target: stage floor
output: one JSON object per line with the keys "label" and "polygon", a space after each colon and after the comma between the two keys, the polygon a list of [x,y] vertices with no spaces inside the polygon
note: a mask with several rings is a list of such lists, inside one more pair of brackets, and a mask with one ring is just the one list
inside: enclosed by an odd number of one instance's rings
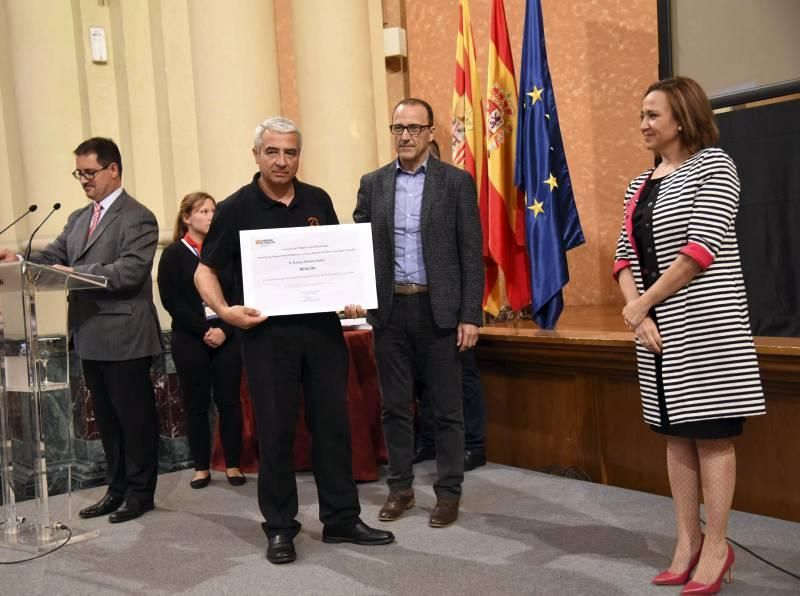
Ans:
{"label": "stage floor", "polygon": [[[397,543],[385,547],[363,547],[322,544],[314,481],[310,474],[298,475],[303,530],[296,541],[298,560],[293,565],[273,566],[264,559],[266,543],[256,499],[255,476],[242,488],[231,488],[220,473],[206,490],[190,490],[191,470],[160,475],[154,511],[133,522],[111,526],[105,518],[69,521],[66,494],[51,499],[52,518],[84,531],[100,529],[100,537],[70,545],[39,560],[20,565],[0,567],[0,594],[13,594],[453,594],[678,594],[679,589],[650,586],[648,579],[668,564],[673,546],[672,503],[668,498],[491,464],[467,474],[461,520],[449,529],[430,529],[426,522],[434,502],[432,488],[433,462],[417,465],[417,506],[393,524],[380,524],[375,518],[387,492],[384,482],[359,485],[364,521],[395,531]],[[736,512],[730,522],[730,537],[782,567],[800,573],[800,524]],[[723,594],[798,594],[800,582],[769,567],[737,547],[733,584],[723,586]],[[104,487],[73,494],[73,513],[104,495]],[[12,557],[4,550],[2,561]]]}

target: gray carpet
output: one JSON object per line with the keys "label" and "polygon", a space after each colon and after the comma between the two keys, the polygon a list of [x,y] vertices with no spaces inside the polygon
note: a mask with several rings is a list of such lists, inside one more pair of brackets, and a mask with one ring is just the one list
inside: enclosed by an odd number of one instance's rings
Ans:
{"label": "gray carpet", "polygon": [[[160,476],[156,510],[133,522],[111,526],[105,519],[67,521],[67,496],[51,499],[52,517],[83,531],[100,529],[101,537],[70,545],[42,559],[16,566],[0,566],[0,594],[424,594],[679,594],[679,588],[649,586],[649,578],[668,564],[673,547],[672,502],[665,498],[491,464],[467,474],[461,518],[455,527],[431,530],[426,523],[435,498],[431,489],[433,462],[417,466],[417,506],[395,523],[380,525],[375,516],[387,493],[383,481],[359,486],[365,522],[394,530],[398,541],[391,546],[367,547],[322,544],[313,478],[308,474],[298,475],[303,530],[296,541],[298,562],[276,567],[265,561],[265,538],[261,530],[254,477],[242,488],[231,488],[220,473],[206,490],[189,489],[190,470]],[[735,512],[730,523],[729,536],[783,567],[800,572],[800,524]],[[800,582],[765,565],[738,548],[733,584],[723,586],[723,594],[800,594]],[[73,494],[72,513],[103,496],[103,487]],[[12,558],[6,550],[1,559]]]}

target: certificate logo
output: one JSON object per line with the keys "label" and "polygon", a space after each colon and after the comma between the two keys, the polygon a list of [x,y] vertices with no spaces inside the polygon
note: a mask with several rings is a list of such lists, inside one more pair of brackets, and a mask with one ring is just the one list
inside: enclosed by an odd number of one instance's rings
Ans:
{"label": "certificate logo", "polygon": [[256,239],[255,241],[255,245],[257,246],[261,246],[273,244],[275,243],[275,239]]}

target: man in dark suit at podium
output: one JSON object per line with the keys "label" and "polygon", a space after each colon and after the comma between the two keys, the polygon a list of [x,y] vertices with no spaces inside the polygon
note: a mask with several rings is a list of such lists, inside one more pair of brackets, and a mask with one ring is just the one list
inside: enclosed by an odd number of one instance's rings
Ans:
{"label": "man in dark suit at podium", "polygon": [[457,520],[464,472],[464,427],[459,353],[474,347],[482,320],[481,304],[483,285],[482,239],[475,185],[469,173],[428,156],[434,125],[432,107],[421,99],[409,98],[400,102],[394,110],[391,127],[398,159],[362,177],[353,218],[358,223],[371,222],[379,308],[368,312],[368,320],[374,329],[375,352],[383,400],[383,423],[390,465],[388,482],[390,493],[378,516],[381,521],[393,521],[414,505],[413,480],[413,422],[411,406],[414,378],[418,376],[431,396],[434,415],[438,479],[433,487],[438,500],[428,522],[431,527],[446,527]]}
{"label": "man in dark suit at podium", "polygon": [[[158,420],[150,374],[152,359],[161,352],[160,328],[152,298],[151,270],[158,240],[158,224],[152,213],[122,189],[122,162],[118,147],[112,140],[96,137],[83,142],[75,149],[76,169],[72,174],[81,184],[91,204],[72,213],[60,235],[41,251],[31,254],[29,261],[80,273],[104,276],[109,280],[106,289],[73,292],[69,295],[68,320],[70,338],[81,361],[84,378],[93,399],[94,410],[107,462],[108,492],[99,502],[79,512],[82,519],[107,515],[112,523],[130,521],[152,509],[158,468]],[[0,251],[0,259],[8,261],[17,259],[7,251]]]}

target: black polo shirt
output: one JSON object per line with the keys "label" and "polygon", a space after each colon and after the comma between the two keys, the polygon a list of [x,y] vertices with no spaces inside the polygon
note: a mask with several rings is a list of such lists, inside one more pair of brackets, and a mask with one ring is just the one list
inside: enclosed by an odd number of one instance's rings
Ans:
{"label": "black polo shirt", "polygon": [[244,186],[218,204],[211,226],[202,246],[201,261],[206,265],[216,270],[223,269],[232,263],[237,277],[236,303],[241,304],[243,300],[239,231],[278,228],[297,227],[313,225],[334,225],[339,223],[331,198],[323,189],[294,180],[295,196],[288,206],[267,196],[257,182],[261,173],[257,173],[250,184]]}

